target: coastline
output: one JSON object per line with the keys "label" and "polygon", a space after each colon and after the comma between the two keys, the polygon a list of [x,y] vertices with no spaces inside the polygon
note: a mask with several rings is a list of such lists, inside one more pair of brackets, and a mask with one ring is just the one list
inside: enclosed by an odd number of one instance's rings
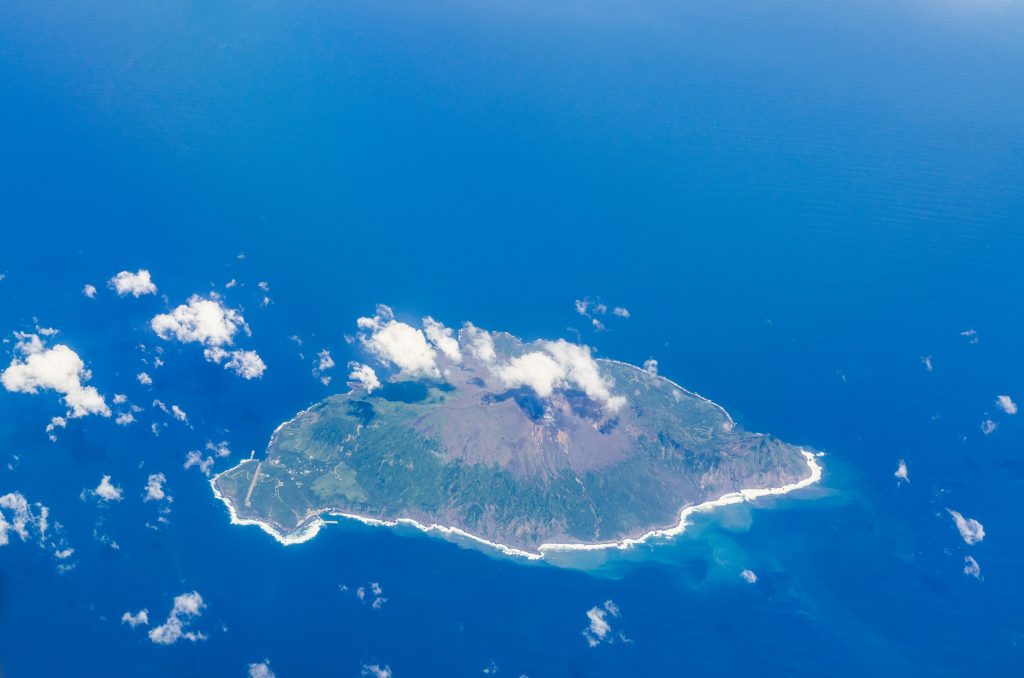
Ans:
{"label": "coastline", "polygon": [[725,408],[719,404],[705,397],[682,386],[668,378],[658,374],[651,374],[642,368],[622,361],[606,358],[597,358],[596,360],[633,368],[633,369],[663,380],[690,396],[694,397],[717,408],[724,415],[731,425],[735,426],[735,422],[731,416]]}
{"label": "coastline", "polygon": [[[547,543],[538,545],[536,553],[488,540],[456,527],[437,524],[426,525],[410,518],[383,520],[326,509],[314,514],[295,531],[287,535],[280,532],[271,525],[259,520],[239,517],[233,505],[217,488],[216,481],[219,474],[209,481],[215,497],[227,507],[232,525],[256,525],[284,546],[303,543],[315,537],[323,526],[330,523],[322,518],[323,514],[354,520],[370,526],[387,527],[407,525],[426,533],[461,537],[491,548],[505,555],[522,558],[533,561],[543,559],[548,552],[594,551],[612,549],[626,550],[655,539],[670,539],[684,533],[692,514],[709,512],[719,507],[746,502],[752,502],[762,497],[784,495],[820,482],[824,470],[814,454],[801,449],[811,473],[806,479],[778,487],[744,489],[726,494],[716,499],[685,507],[681,510],[679,520],[674,526],[651,530],[638,537],[606,542],[588,543]],[[235,469],[237,465],[221,473]]]}

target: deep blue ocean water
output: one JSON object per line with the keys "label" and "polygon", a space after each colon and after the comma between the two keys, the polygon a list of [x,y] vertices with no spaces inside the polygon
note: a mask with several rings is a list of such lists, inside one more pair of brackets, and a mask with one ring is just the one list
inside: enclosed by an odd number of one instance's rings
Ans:
{"label": "deep blue ocean water", "polygon": [[[6,676],[243,676],[249,663],[268,659],[277,676],[358,676],[365,664],[389,665],[395,676],[473,676],[492,666],[510,676],[770,675],[1015,676],[1024,670],[1022,417],[998,412],[996,394],[1024,400],[1024,277],[1024,9],[1015,2],[322,2],[8,2],[0,9],[0,333],[52,326],[85,359],[102,394],[124,393],[146,409],[129,428],[98,417],[75,420],[51,443],[42,429],[62,409],[55,394],[0,393],[0,494],[16,491],[47,506],[74,552],[75,569],[61,575],[50,552],[16,541],[0,549],[0,664]],[[827,451],[825,483],[798,495],[706,516],[674,543],[548,565],[525,564],[431,538],[354,525],[331,526],[303,546],[283,547],[254,527],[233,526],[200,472],[181,468],[186,451],[227,439],[237,460],[263,447],[277,424],[343,385],[343,363],[363,356],[343,339],[380,301],[408,319],[429,314],[454,327],[463,321],[529,338],[579,337],[602,355],[639,364],[654,356],[664,375],[722,404],[743,426]],[[199,347],[159,341],[147,328],[150,317],[213,288],[243,311],[268,370],[261,380],[244,381],[203,360]],[[142,607],[163,622],[174,596],[194,589],[208,605],[193,625],[209,639],[160,648],[118,619]],[[629,639],[587,647],[585,611],[610,598],[622,611],[612,628]],[[103,283],[119,270],[149,268],[162,296],[118,299]],[[140,500],[147,475],[162,470],[174,501],[166,530],[147,529],[158,509]],[[596,333],[572,306],[587,295],[632,311]],[[107,473],[125,490],[124,502],[104,508],[78,497]],[[974,547],[962,542],[945,507],[982,521],[987,537]],[[171,421],[154,437],[152,398],[182,406],[193,428]],[[311,376],[311,358],[326,347],[339,364],[329,388]],[[379,611],[338,589],[380,583],[387,601]],[[980,562],[983,581],[962,574],[966,554]],[[142,363],[158,344],[166,349],[162,369]],[[902,457],[912,482],[898,487],[893,472]],[[268,281],[272,303],[262,308],[258,281]],[[134,381],[144,368],[154,377],[152,390]],[[101,288],[93,301],[81,295],[85,282]],[[737,577],[747,567],[759,575],[754,586]]]}

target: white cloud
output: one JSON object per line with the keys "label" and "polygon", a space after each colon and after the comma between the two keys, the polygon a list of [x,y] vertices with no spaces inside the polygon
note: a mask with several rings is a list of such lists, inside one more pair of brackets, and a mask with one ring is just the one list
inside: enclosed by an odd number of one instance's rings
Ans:
{"label": "white cloud", "polygon": [[257,285],[259,289],[265,292],[269,292],[270,288],[270,286],[268,282],[264,281],[259,281]]}
{"label": "white cloud", "polygon": [[747,583],[752,584],[756,583],[758,579],[757,575],[753,571],[748,569],[744,569],[740,574],[741,579]]}
{"label": "white cloud", "polygon": [[52,418],[49,424],[45,428],[49,438],[53,442],[57,441],[57,437],[54,432],[56,428],[66,428],[67,422],[65,418],[57,416]]}
{"label": "white cloud", "polygon": [[933,372],[933,360],[931,355],[921,356],[921,361],[925,368],[929,372]]}
{"label": "white cloud", "polygon": [[210,475],[210,470],[214,462],[213,458],[209,456],[203,458],[202,453],[198,451],[188,451],[185,462],[183,465],[183,469],[188,469],[194,466],[199,468],[201,472],[208,476]]}
{"label": "white cloud", "polygon": [[964,559],[965,564],[963,570],[964,574],[975,577],[977,579],[981,580],[981,569],[979,564],[972,556],[968,555]]}
{"label": "white cloud", "polygon": [[910,482],[909,478],[908,469],[907,465],[903,459],[898,460],[898,466],[896,471],[894,473],[894,477],[902,481]]}
{"label": "white cloud", "polygon": [[392,678],[392,672],[389,666],[382,666],[378,664],[374,664],[372,665],[364,665],[362,672],[362,676],[369,676],[372,678]]}
{"label": "white cloud", "polygon": [[462,359],[459,343],[453,335],[453,331],[431,317],[427,316],[423,320],[424,331],[428,340],[436,348],[451,361],[456,363],[460,363]]}
{"label": "white cloud", "polygon": [[97,292],[97,288],[90,284],[85,284],[82,290],[82,294],[88,298],[91,299],[95,298]]}
{"label": "white cloud", "polygon": [[204,350],[204,356],[207,361],[219,364],[226,358],[230,358],[223,366],[246,379],[260,378],[266,370],[266,366],[256,351],[242,350],[236,350],[229,352],[220,347],[212,347]]}
{"label": "white cloud", "polygon": [[336,365],[329,350],[325,348],[316,355],[318,359],[311,373],[325,385],[330,383],[331,377],[323,373],[332,368]]}
{"label": "white cloud", "polygon": [[518,356],[505,365],[498,368],[497,373],[507,387],[529,386],[542,398],[550,397],[556,388],[578,387],[589,397],[602,404],[609,413],[617,412],[626,402],[624,397],[611,395],[609,381],[601,376],[598,365],[591,355],[589,347],[570,343],[561,340],[540,342],[543,351],[535,351]]}
{"label": "white cloud", "polygon": [[595,647],[605,641],[612,642],[610,618],[620,617],[620,611],[613,601],[607,599],[602,606],[591,607],[586,613],[590,625],[581,633],[586,639],[590,647]]}
{"label": "white cloud", "polygon": [[171,411],[175,419],[182,422],[187,422],[188,420],[187,414],[178,406],[176,404],[171,406]]}
{"label": "white cloud", "polygon": [[14,532],[22,542],[29,541],[32,531],[37,532],[40,547],[45,545],[49,509],[41,504],[34,504],[38,512],[34,511],[32,506],[22,494],[15,492],[0,496],[0,547],[9,544],[10,532]]}
{"label": "white cloud", "polygon": [[128,271],[121,271],[108,281],[108,285],[115,290],[118,295],[122,297],[130,294],[137,298],[143,295],[152,294],[156,294],[157,288],[151,279],[150,271],[144,269],[139,269],[135,274]]}
{"label": "white cloud", "polygon": [[145,489],[144,502],[153,501],[160,501],[165,500],[169,502],[173,501],[173,498],[166,494],[163,484],[166,482],[166,477],[162,472],[148,475],[147,483]]}
{"label": "white cloud", "polygon": [[231,352],[231,359],[225,363],[224,367],[233,371],[238,375],[246,379],[260,378],[266,370],[266,365],[256,351],[248,350],[236,350]]}
{"label": "white cloud", "polygon": [[496,354],[492,337],[490,333],[475,327],[472,323],[466,322],[459,333],[459,343],[462,348],[478,359],[485,363],[493,363],[496,359]]}
{"label": "white cloud", "polygon": [[235,287],[238,283],[236,279],[233,278],[225,284],[225,288],[230,289]]}
{"label": "white cloud", "polygon": [[1016,414],[1018,410],[1016,403],[1007,395],[999,395],[996,400],[997,405],[1004,413],[1011,415]]}
{"label": "white cloud", "polygon": [[149,625],[148,609],[143,609],[133,614],[129,611],[124,612],[121,618],[122,623],[128,624],[131,628],[135,628],[140,625]]}
{"label": "white cloud", "polygon": [[621,307],[615,307],[612,312],[616,316],[623,318],[629,318],[631,315],[628,309]]}
{"label": "white cloud", "polygon": [[110,416],[111,412],[102,395],[93,387],[84,385],[92,376],[77,353],[64,344],[59,344],[51,348],[46,348],[44,342],[35,334],[14,333],[18,340],[15,346],[15,354],[10,364],[0,375],[0,381],[8,391],[35,394],[41,389],[53,390],[63,395],[64,404],[68,407],[68,417],[82,417],[92,414]]}
{"label": "white cloud", "polygon": [[187,630],[194,618],[201,616],[205,604],[200,594],[195,591],[175,596],[172,609],[165,623],[150,630],[148,634],[151,641],[158,644],[169,645],[174,643],[183,638],[190,641],[202,640],[206,638],[204,634]]}
{"label": "white cloud", "polygon": [[977,520],[965,517],[957,511],[947,508],[947,511],[951,516],[962,538],[969,546],[983,541],[985,534],[983,525]]}
{"label": "white cloud", "polygon": [[123,404],[127,402],[127,396],[123,394],[114,394],[112,401],[115,404]]}
{"label": "white cloud", "polygon": [[275,678],[275,675],[271,669],[269,660],[265,660],[262,662],[249,664],[248,669],[248,678]]}
{"label": "white cloud", "polygon": [[240,313],[223,305],[217,294],[212,294],[208,299],[194,294],[188,299],[186,304],[180,305],[169,313],[159,314],[151,320],[151,327],[156,334],[164,340],[173,338],[183,343],[198,343],[207,347],[219,347],[233,344],[235,334],[240,330],[250,334],[248,326]]}
{"label": "white cloud", "polygon": [[643,369],[647,372],[652,375],[658,375],[658,362],[656,359],[650,358],[643,363]]}
{"label": "white cloud", "polygon": [[992,433],[997,429],[998,425],[994,421],[990,419],[985,419],[982,423],[980,427],[984,435],[988,435]]}
{"label": "white cloud", "polygon": [[437,353],[428,343],[422,331],[407,324],[394,319],[392,310],[384,305],[378,305],[375,316],[358,318],[357,325],[361,330],[360,339],[365,347],[384,365],[394,365],[399,368],[401,377],[440,379],[441,374],[437,364]]}
{"label": "white cloud", "polygon": [[222,441],[216,444],[209,440],[205,445],[205,449],[216,454],[217,457],[226,457],[231,455],[231,451],[229,447],[229,443],[226,441]]}
{"label": "white cloud", "polygon": [[145,372],[141,372],[136,375],[137,380],[140,384],[148,386],[153,384],[152,377]]}
{"label": "white cloud", "polygon": [[352,370],[349,375],[350,384],[354,387],[358,385],[365,390],[367,394],[381,387],[381,383],[374,370],[368,365],[353,362],[348,364]]}
{"label": "white cloud", "polygon": [[498,369],[498,375],[508,387],[528,386],[543,398],[551,397],[556,387],[565,384],[565,372],[561,365],[553,358],[546,353],[537,351],[524,354],[516,357]]}
{"label": "white cloud", "polygon": [[103,475],[99,484],[93,491],[94,495],[107,502],[114,501],[121,501],[123,497],[121,488],[112,484],[110,475]]}
{"label": "white cloud", "polygon": [[124,413],[119,413],[115,420],[115,423],[121,426],[127,426],[135,421],[134,415],[130,412],[126,412]]}
{"label": "white cloud", "polygon": [[969,343],[973,344],[977,344],[979,340],[978,334],[976,330],[972,329],[968,329],[960,332],[960,335],[969,339]]}
{"label": "white cloud", "polygon": [[589,316],[589,310],[590,300],[580,300],[578,299],[574,302],[576,313],[583,316]]}

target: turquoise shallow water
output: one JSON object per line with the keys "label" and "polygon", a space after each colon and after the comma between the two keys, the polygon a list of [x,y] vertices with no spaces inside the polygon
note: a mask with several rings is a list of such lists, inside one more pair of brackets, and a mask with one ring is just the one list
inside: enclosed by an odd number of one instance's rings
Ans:
{"label": "turquoise shallow water", "polygon": [[[395,676],[476,675],[493,664],[507,675],[1018,675],[1022,662],[1020,497],[1024,482],[1019,419],[995,408],[998,393],[1024,400],[1021,297],[1024,94],[1024,16],[1014,3],[543,3],[240,3],[175,4],[11,2],[0,7],[0,333],[50,326],[88,362],[101,393],[125,393],[146,409],[127,429],[96,417],[73,421],[51,444],[42,428],[60,408],[55,396],[0,393],[0,487],[47,505],[74,553],[74,569],[61,575],[50,553],[16,540],[0,549],[0,662],[6,675],[245,675],[247,664],[268,659],[278,676],[359,675],[365,664],[389,665]],[[307,544],[284,548],[255,528],[232,526],[200,472],[181,468],[186,451],[229,440],[233,462],[264,446],[275,426],[332,391],[311,375],[311,355],[330,347],[339,366],[362,355],[343,338],[380,301],[408,319],[427,315],[523,336],[581,338],[604,356],[639,364],[653,356],[667,377],[721,404],[745,427],[827,451],[824,483],[794,496],[702,515],[679,541],[627,551],[571,557],[558,566],[522,563],[424,536],[349,524],[332,525]],[[198,348],[164,343],[166,366],[152,370],[151,316],[215,286],[245,315],[268,371],[249,383],[203,361]],[[175,596],[194,589],[208,605],[193,626],[209,638],[160,648],[118,621],[123,611],[144,609],[163,622]],[[115,271],[150,268],[163,298],[117,299],[103,284]],[[166,529],[146,528],[159,514],[140,498],[148,475],[163,471],[174,500]],[[586,295],[631,309],[629,320],[605,318],[609,331],[596,333],[572,306]],[[588,647],[586,611],[610,599],[618,607],[609,642]],[[123,503],[104,508],[78,498],[107,473],[126,490]],[[947,506],[984,523],[986,539],[970,547],[956,534]],[[149,404],[155,397],[188,411],[191,429],[166,418]],[[352,593],[377,581],[387,601],[378,610]],[[966,555],[977,558],[983,581],[963,575]],[[901,457],[912,481],[899,487],[892,475]],[[142,368],[155,376],[152,391],[134,381]],[[262,308],[258,281],[269,281],[272,303]],[[93,301],[79,293],[86,281],[101,288]]]}

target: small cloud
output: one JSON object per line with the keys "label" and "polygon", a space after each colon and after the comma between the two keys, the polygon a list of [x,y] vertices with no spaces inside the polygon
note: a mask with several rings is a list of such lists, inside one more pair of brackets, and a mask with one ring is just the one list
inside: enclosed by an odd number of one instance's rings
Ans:
{"label": "small cloud", "polygon": [[156,501],[165,501],[170,502],[174,499],[166,494],[163,485],[166,481],[166,476],[162,473],[155,473],[148,476],[143,502]]}
{"label": "small cloud", "polygon": [[620,617],[620,611],[613,601],[607,600],[600,606],[593,607],[586,612],[589,624],[582,634],[590,647],[595,647],[604,642],[613,642],[614,638],[611,634],[612,629],[609,619]]}
{"label": "small cloud", "polygon": [[142,625],[149,625],[148,610],[146,609],[142,609],[136,613],[124,612],[121,618],[122,623],[128,624],[132,628]]}
{"label": "small cloud", "polygon": [[268,282],[264,281],[259,281],[258,284],[259,289],[265,292],[269,292],[270,288],[270,286]]}
{"label": "small cloud", "polygon": [[67,420],[63,417],[56,416],[52,418],[50,422],[45,429],[51,442],[56,442],[57,438],[55,432],[56,428],[66,428]]}
{"label": "small cloud", "polygon": [[363,345],[378,361],[387,366],[393,365],[398,367],[402,376],[408,378],[423,378],[438,379],[442,376],[437,363],[437,354],[422,331],[408,324],[396,320],[390,307],[381,304],[377,306],[375,316],[357,318],[357,325],[363,331],[358,334]]}
{"label": "small cloud", "polygon": [[214,453],[218,457],[227,457],[231,455],[231,451],[229,447],[229,443],[226,441],[222,441],[216,444],[211,441],[208,441],[205,446],[206,450]]}
{"label": "small cloud", "polygon": [[901,481],[905,481],[908,483],[910,482],[909,477],[907,465],[903,459],[899,459],[897,470],[894,473],[894,477]]}
{"label": "small cloud", "polygon": [[740,578],[748,584],[752,584],[756,583],[758,579],[757,575],[753,571],[748,569],[744,569],[740,574]]}
{"label": "small cloud", "polygon": [[85,284],[82,289],[82,294],[88,298],[91,299],[95,298],[97,291],[96,287],[90,284]]}
{"label": "small cloud", "polygon": [[658,361],[652,358],[647,360],[643,364],[643,369],[650,374],[655,376],[658,375]]}
{"label": "small cloud", "polygon": [[185,304],[180,305],[169,313],[159,314],[150,321],[151,329],[162,339],[175,339],[182,343],[197,343],[209,347],[218,347],[232,344],[237,332],[242,331],[248,335],[250,331],[243,316],[238,312],[223,305],[218,295],[212,294],[208,299],[198,295],[192,295]]}
{"label": "small cloud", "polygon": [[1017,413],[1018,409],[1016,403],[1007,395],[999,395],[996,400],[996,405],[1004,412],[1009,415],[1013,415]]}
{"label": "small cloud", "polygon": [[123,404],[127,402],[127,396],[123,394],[115,394],[112,399],[113,404]]}
{"label": "small cloud", "polygon": [[47,536],[49,513],[49,509],[39,503],[31,504],[22,493],[14,492],[0,496],[0,546],[6,546],[10,541],[10,536],[12,532],[23,542],[29,541],[34,531],[37,535],[39,547],[46,547],[49,542]]}
{"label": "small cloud", "polygon": [[136,375],[137,380],[141,385],[149,386],[153,384],[152,378],[145,372],[141,372]]}
{"label": "small cloud", "polygon": [[989,435],[997,429],[998,425],[994,421],[990,419],[985,419],[982,423],[980,427],[984,435]]}
{"label": "small cloud", "polygon": [[381,666],[380,664],[363,665],[362,675],[372,678],[392,678],[392,672],[388,665]]}
{"label": "small cloud", "polygon": [[459,333],[459,341],[460,347],[471,355],[485,363],[493,363],[496,358],[496,352],[494,346],[493,339],[490,333],[476,327],[471,322],[466,322],[463,326]]}
{"label": "small cloud", "polygon": [[541,398],[549,398],[555,390],[573,387],[579,388],[591,399],[602,404],[609,413],[615,413],[627,403],[624,396],[613,396],[610,390],[612,383],[602,376],[597,362],[591,357],[590,347],[570,343],[561,339],[557,341],[540,341],[541,351],[534,351],[517,356],[497,370],[497,374],[509,389],[527,385]]}
{"label": "small cloud", "polygon": [[445,326],[431,317],[428,316],[423,318],[423,325],[426,336],[430,343],[451,361],[455,363],[460,363],[462,359],[459,343],[453,336],[453,330]]}
{"label": "small cloud", "polygon": [[965,517],[957,511],[947,508],[947,511],[951,516],[963,540],[969,545],[973,545],[982,542],[985,536],[984,526],[977,520]]}
{"label": "small cloud", "polygon": [[623,318],[630,318],[631,316],[629,310],[623,307],[615,307],[612,312],[616,316]]}
{"label": "small cloud", "polygon": [[979,564],[972,556],[968,555],[964,559],[965,564],[963,570],[964,574],[975,578],[981,581],[981,569]]}
{"label": "small cloud", "polygon": [[331,369],[336,365],[329,350],[325,348],[317,354],[318,360],[312,371],[313,376],[319,379],[325,386],[330,383],[331,377],[323,373]]}
{"label": "small cloud", "polygon": [[119,413],[115,420],[115,423],[120,426],[127,426],[136,421],[134,415],[130,412],[125,412],[123,413]]}
{"label": "small cloud", "polygon": [[110,475],[103,475],[99,484],[92,493],[102,500],[107,502],[114,501],[121,501],[123,497],[121,488],[112,484]]}
{"label": "small cloud", "polygon": [[933,363],[931,355],[921,356],[921,361],[925,368],[929,372],[933,372]]}
{"label": "small cloud", "polygon": [[979,340],[978,333],[972,328],[960,332],[960,336],[962,336],[968,339],[970,344],[977,344]]}
{"label": "small cloud", "polygon": [[235,372],[238,375],[248,380],[262,377],[266,369],[266,365],[256,351],[248,350],[237,350],[231,352],[229,361],[225,363],[224,368]]}
{"label": "small cloud", "polygon": [[187,414],[177,405],[171,405],[171,411],[175,419],[182,422],[187,422],[188,420]]}
{"label": "small cloud", "polygon": [[108,281],[108,285],[115,290],[118,296],[124,297],[130,294],[136,298],[149,294],[156,294],[157,288],[151,279],[150,271],[144,269],[139,269],[135,274],[128,271],[121,271]]}
{"label": "small cloud", "polygon": [[206,639],[204,634],[188,630],[192,621],[201,615],[203,610],[206,606],[200,594],[196,590],[175,597],[172,609],[165,623],[150,630],[148,634],[151,641],[157,644],[170,645],[183,638],[193,642]]}
{"label": "small cloud", "polygon": [[248,669],[248,678],[275,678],[275,674],[271,671],[269,659],[262,662],[249,664]]}
{"label": "small cloud", "polygon": [[233,278],[225,284],[225,288],[229,289],[233,288],[238,284],[236,279]]}
{"label": "small cloud", "polygon": [[188,452],[186,458],[183,468],[188,469],[194,466],[198,468],[204,475],[209,476],[214,460],[213,458],[208,456],[204,458],[201,452],[193,450]]}
{"label": "small cloud", "polygon": [[83,385],[93,376],[78,354],[63,343],[48,349],[39,335],[16,332],[15,354],[9,366],[0,373],[0,381],[7,391],[36,394],[41,390],[53,390],[63,395],[69,418],[76,418],[94,414],[109,417],[111,412],[104,399],[95,387]]}

